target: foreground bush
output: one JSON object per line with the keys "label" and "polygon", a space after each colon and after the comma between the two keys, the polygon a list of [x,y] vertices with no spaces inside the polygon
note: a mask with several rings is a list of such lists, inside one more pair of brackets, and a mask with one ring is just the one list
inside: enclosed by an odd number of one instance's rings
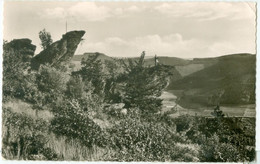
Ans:
{"label": "foreground bush", "polygon": [[106,138],[105,138],[102,130],[93,120],[89,118],[88,113],[80,108],[79,104],[76,102],[72,102],[66,101],[61,104],[58,107],[57,105],[55,110],[53,110],[55,116],[53,120],[51,122],[51,129],[56,135],[61,136],[65,136],[71,139],[77,139],[83,144],[89,147],[91,147],[95,145],[99,146],[103,146],[106,142]]}
{"label": "foreground bush", "polygon": [[255,123],[254,118],[234,118],[222,117],[221,119],[217,118],[207,118],[201,117],[193,119],[195,120],[186,133],[186,135],[193,143],[197,143],[201,146],[200,157],[200,161],[209,162],[207,161],[218,162],[230,162],[249,161],[253,161],[255,158],[255,150],[254,152],[255,144],[255,132],[253,127],[255,127]]}
{"label": "foreground bush", "polygon": [[113,149],[117,152],[113,158],[118,161],[196,161],[196,152],[188,148],[184,148],[176,146],[176,143],[184,143],[185,141],[184,139],[173,131],[172,132],[170,127],[163,123],[158,123],[146,122],[139,119],[125,118],[127,119],[122,120],[110,130],[111,138],[110,143]]}
{"label": "foreground bush", "polygon": [[3,157],[7,159],[13,159],[36,160],[55,160],[57,156],[53,151],[45,146],[47,141],[46,134],[48,134],[48,128],[49,124],[45,121],[40,119],[35,120],[23,114],[14,113],[9,109],[3,108],[3,127],[2,136],[3,140],[2,153]]}

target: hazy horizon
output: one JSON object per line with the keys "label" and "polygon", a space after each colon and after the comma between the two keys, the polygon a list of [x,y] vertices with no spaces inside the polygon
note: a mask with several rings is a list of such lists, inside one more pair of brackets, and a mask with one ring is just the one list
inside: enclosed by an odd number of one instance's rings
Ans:
{"label": "hazy horizon", "polygon": [[23,2],[4,1],[4,39],[10,41],[14,39],[25,38],[31,39],[33,44],[37,45],[36,54],[41,51],[38,35],[39,31],[44,28],[51,33],[54,42],[59,40],[65,32],[65,25],[67,20],[68,27],[68,31],[79,30],[85,30],[84,42],[79,45],[76,54],[82,54],[86,52],[98,52],[115,57],[135,57],[140,55],[142,51],[146,51],[148,57],[153,55],[162,56],[177,57],[189,59],[194,58],[212,57],[238,53],[248,53],[255,54],[256,50],[255,35],[256,31],[255,24],[256,14],[255,2],[154,2]]}

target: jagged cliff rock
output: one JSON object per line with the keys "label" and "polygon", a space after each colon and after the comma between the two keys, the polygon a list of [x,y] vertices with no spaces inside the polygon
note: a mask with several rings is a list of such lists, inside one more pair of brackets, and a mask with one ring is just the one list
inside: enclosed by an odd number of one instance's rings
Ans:
{"label": "jagged cliff rock", "polygon": [[13,56],[11,54],[15,55],[19,55],[20,56],[16,56],[21,59],[25,62],[28,62],[33,57],[36,47],[35,45],[31,44],[33,42],[29,39],[14,39],[8,43],[4,44],[3,48],[4,52],[4,56],[9,56],[9,57]]}
{"label": "jagged cliff rock", "polygon": [[61,40],[57,41],[52,44],[46,49],[41,52],[32,59],[32,62],[31,67],[34,69],[38,69],[41,64],[48,64],[52,66],[58,66],[63,63],[70,61],[74,54],[76,50],[78,45],[82,39],[82,38],[85,33],[85,31],[72,31],[63,35]]}

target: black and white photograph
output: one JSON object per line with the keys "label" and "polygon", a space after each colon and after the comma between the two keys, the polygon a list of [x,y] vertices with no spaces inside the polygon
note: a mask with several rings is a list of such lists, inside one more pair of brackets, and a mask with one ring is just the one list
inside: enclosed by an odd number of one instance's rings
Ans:
{"label": "black and white photograph", "polygon": [[62,161],[159,162],[256,162],[256,24],[257,2],[234,2],[218,1],[212,2],[136,1],[3,1],[2,42],[2,91],[1,160],[16,161]]}

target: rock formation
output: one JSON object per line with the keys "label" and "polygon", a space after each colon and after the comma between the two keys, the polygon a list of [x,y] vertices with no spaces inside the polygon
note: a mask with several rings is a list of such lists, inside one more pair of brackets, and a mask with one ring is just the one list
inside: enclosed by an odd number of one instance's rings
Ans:
{"label": "rock formation", "polygon": [[71,60],[76,50],[78,45],[82,39],[82,38],[85,33],[85,31],[72,31],[63,35],[61,40],[57,41],[52,44],[46,49],[41,52],[32,59],[32,62],[31,67],[34,69],[38,69],[41,64],[48,64],[52,66],[58,66]]}
{"label": "rock formation", "polygon": [[23,61],[26,62],[31,61],[29,60],[33,57],[36,47],[36,46],[30,43],[33,42],[29,39],[15,39],[3,45],[5,46],[3,47],[4,51],[5,54],[9,54],[22,55],[20,56]]}

